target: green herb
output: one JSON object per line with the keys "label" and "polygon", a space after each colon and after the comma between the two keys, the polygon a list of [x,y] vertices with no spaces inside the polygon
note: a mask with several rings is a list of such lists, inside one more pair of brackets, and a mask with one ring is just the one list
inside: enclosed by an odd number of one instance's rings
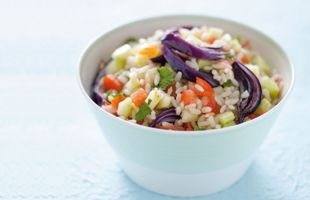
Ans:
{"label": "green herb", "polygon": [[108,91],[107,92],[106,98],[110,103],[112,100],[112,99],[118,96],[122,96],[123,94],[115,92],[114,90],[110,90]]}
{"label": "green herb", "polygon": [[150,108],[147,103],[143,102],[139,107],[139,109],[135,117],[136,120],[139,121],[143,120],[147,115],[151,113],[152,110]]}
{"label": "green herb", "polygon": [[223,84],[224,87],[228,87],[232,86],[232,81],[230,79],[228,80],[224,83]]}
{"label": "green herb", "polygon": [[204,130],[204,129],[199,127],[199,126],[196,125],[193,127],[194,131]]}
{"label": "green herb", "polygon": [[236,39],[240,44],[241,40],[241,37],[242,36],[238,35],[237,34]]}
{"label": "green herb", "polygon": [[236,57],[232,54],[226,54],[226,58],[233,58]]}
{"label": "green herb", "polygon": [[168,86],[174,81],[175,74],[176,73],[169,68],[170,67],[165,66],[163,67],[158,68],[158,71],[160,75],[160,79],[159,86],[160,88],[164,89]]}

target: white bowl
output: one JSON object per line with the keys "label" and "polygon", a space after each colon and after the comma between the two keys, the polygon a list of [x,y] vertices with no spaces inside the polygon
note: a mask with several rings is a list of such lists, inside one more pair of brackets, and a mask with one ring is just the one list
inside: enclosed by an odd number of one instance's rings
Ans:
{"label": "white bowl", "polygon": [[[167,16],[145,19],[124,25],[105,34],[98,38],[87,48],[80,61],[78,78],[81,89],[101,128],[104,135],[118,156],[123,168],[130,178],[139,185],[147,189],[158,193],[175,196],[200,196],[220,191],[230,186],[242,177],[252,160],[254,155],[272,127],[293,86],[294,74],[293,67],[283,50],[271,39],[257,30],[241,24],[227,20],[205,16]],[[261,53],[266,60],[281,73],[284,79],[284,87],[281,101],[267,113],[253,120],[234,126],[221,129],[192,132],[187,132],[156,129],[134,124],[119,118],[103,110],[92,101],[90,97],[91,86],[96,74],[100,60],[108,60],[113,50],[122,44],[128,37],[143,37],[151,35],[156,29],[165,29],[182,25],[203,25],[219,27],[234,35],[239,35],[250,40],[254,49]]]}

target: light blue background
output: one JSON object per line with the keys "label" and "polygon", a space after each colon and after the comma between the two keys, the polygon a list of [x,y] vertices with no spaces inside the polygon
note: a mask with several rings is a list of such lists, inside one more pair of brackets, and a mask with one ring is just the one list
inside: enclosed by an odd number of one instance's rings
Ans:
{"label": "light blue background", "polygon": [[93,38],[114,27],[139,18],[163,14],[203,14],[224,17],[245,23],[263,31],[281,44],[289,55],[296,67],[296,87],[271,133],[261,148],[255,160],[242,180],[226,191],[199,199],[213,200],[244,199],[264,200],[273,199],[289,200],[293,199],[303,200],[310,199],[310,133],[309,129],[310,117],[309,111],[310,92],[309,63],[310,53],[308,49],[310,44],[310,1],[271,1],[265,0],[255,1],[200,1],[196,0],[184,1],[173,0],[139,1],[64,1],[0,1],[0,199],[115,199],[173,199],[143,190],[130,181],[120,168],[116,158],[100,132],[80,93],[76,83],[75,74],[79,57],[85,47]]}

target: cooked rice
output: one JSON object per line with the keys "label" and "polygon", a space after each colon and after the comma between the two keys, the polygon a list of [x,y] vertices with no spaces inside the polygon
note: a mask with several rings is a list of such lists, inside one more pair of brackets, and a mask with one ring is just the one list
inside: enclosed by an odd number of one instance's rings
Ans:
{"label": "cooked rice", "polygon": [[[190,122],[191,126],[201,129],[217,129],[223,126],[220,122],[219,118],[222,113],[231,112],[236,115],[238,103],[243,99],[249,98],[250,94],[247,90],[243,91],[238,82],[235,78],[230,59],[223,59],[214,61],[200,62],[200,59],[192,58],[186,58],[185,63],[195,70],[201,70],[212,75],[214,79],[221,83],[219,87],[214,88],[214,103],[218,105],[218,109],[211,103],[209,98],[206,103],[198,94],[195,103],[184,104],[182,94],[185,90],[196,90],[201,93],[209,92],[204,86],[197,83],[194,84],[194,89],[192,87],[180,71],[174,73],[174,77],[166,88],[159,88],[162,84],[162,74],[159,73],[158,68],[160,65],[154,62],[149,58],[144,58],[138,55],[139,50],[151,45],[161,47],[161,39],[165,32],[164,30],[157,30],[151,37],[145,38],[139,38],[137,42],[132,42],[128,45],[133,49],[125,59],[125,64],[121,70],[115,72],[116,77],[124,86],[119,93],[128,98],[139,88],[144,88],[145,92],[148,94],[156,88],[161,91],[157,94],[159,99],[165,99],[169,102],[169,106],[175,107],[175,113],[182,118],[173,123],[163,122],[160,124],[165,127],[175,126],[180,127],[185,127],[185,122],[188,124],[187,120],[182,119],[189,113],[194,116]],[[215,47],[220,48],[242,61],[242,57],[248,56],[249,60],[246,66],[250,69],[261,66],[251,58],[259,55],[247,47],[243,46],[241,42],[234,37],[220,29],[206,26],[200,27],[195,27],[190,30],[186,28],[180,28],[178,33],[181,38],[190,43],[199,47]],[[276,83],[280,90],[283,88],[283,79],[281,75],[277,74],[275,70],[271,70],[271,77],[261,69],[258,79],[262,76],[267,76]],[[140,124],[149,126],[159,113],[167,107],[159,108],[154,108],[143,120]],[[137,123],[135,117],[139,111],[139,107],[134,107],[129,116],[119,116],[120,118],[125,119],[133,123]],[[273,105],[278,102],[280,98],[272,98],[268,89],[262,88],[262,97],[268,100]],[[100,93],[110,103],[114,96],[100,90],[100,88],[95,90]],[[106,110],[111,113],[116,114],[116,110],[111,104],[101,105]],[[109,63],[100,62],[99,68],[109,67]],[[128,81],[135,79],[134,85],[127,86]],[[102,86],[102,78],[98,83]],[[210,43],[210,38],[214,41]],[[246,120],[251,120],[247,117]]]}

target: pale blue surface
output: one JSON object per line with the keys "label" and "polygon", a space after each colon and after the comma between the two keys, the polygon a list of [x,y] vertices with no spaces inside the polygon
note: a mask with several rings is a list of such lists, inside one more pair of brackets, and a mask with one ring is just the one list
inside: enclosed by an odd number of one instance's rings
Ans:
{"label": "pale blue surface", "polygon": [[0,1],[0,166],[0,199],[124,199],[128,200],[139,199],[175,199],[155,194],[144,190],[132,183],[121,170],[113,153],[101,134],[78,89],[75,78],[75,71],[79,56],[89,41],[94,37],[113,27],[135,19],[152,15],[179,13],[208,14],[230,18],[250,25],[263,31],[279,42],[288,53],[296,67],[296,87],[280,117],[244,178],[228,190],[220,193],[199,199],[215,200],[244,199],[264,200],[271,199],[287,200],[292,199],[305,200],[310,199],[310,133],[309,129],[310,117],[309,103],[310,99],[309,52],[306,48],[310,45],[310,22],[309,1],[260,1],[254,2],[244,1],[192,1],[181,6],[179,1],[148,1],[148,7],[143,6],[143,1],[130,1],[132,5],[124,5],[125,1],[114,0],[109,3],[101,1],[91,1],[80,3],[73,1],[47,3],[42,1]]}

